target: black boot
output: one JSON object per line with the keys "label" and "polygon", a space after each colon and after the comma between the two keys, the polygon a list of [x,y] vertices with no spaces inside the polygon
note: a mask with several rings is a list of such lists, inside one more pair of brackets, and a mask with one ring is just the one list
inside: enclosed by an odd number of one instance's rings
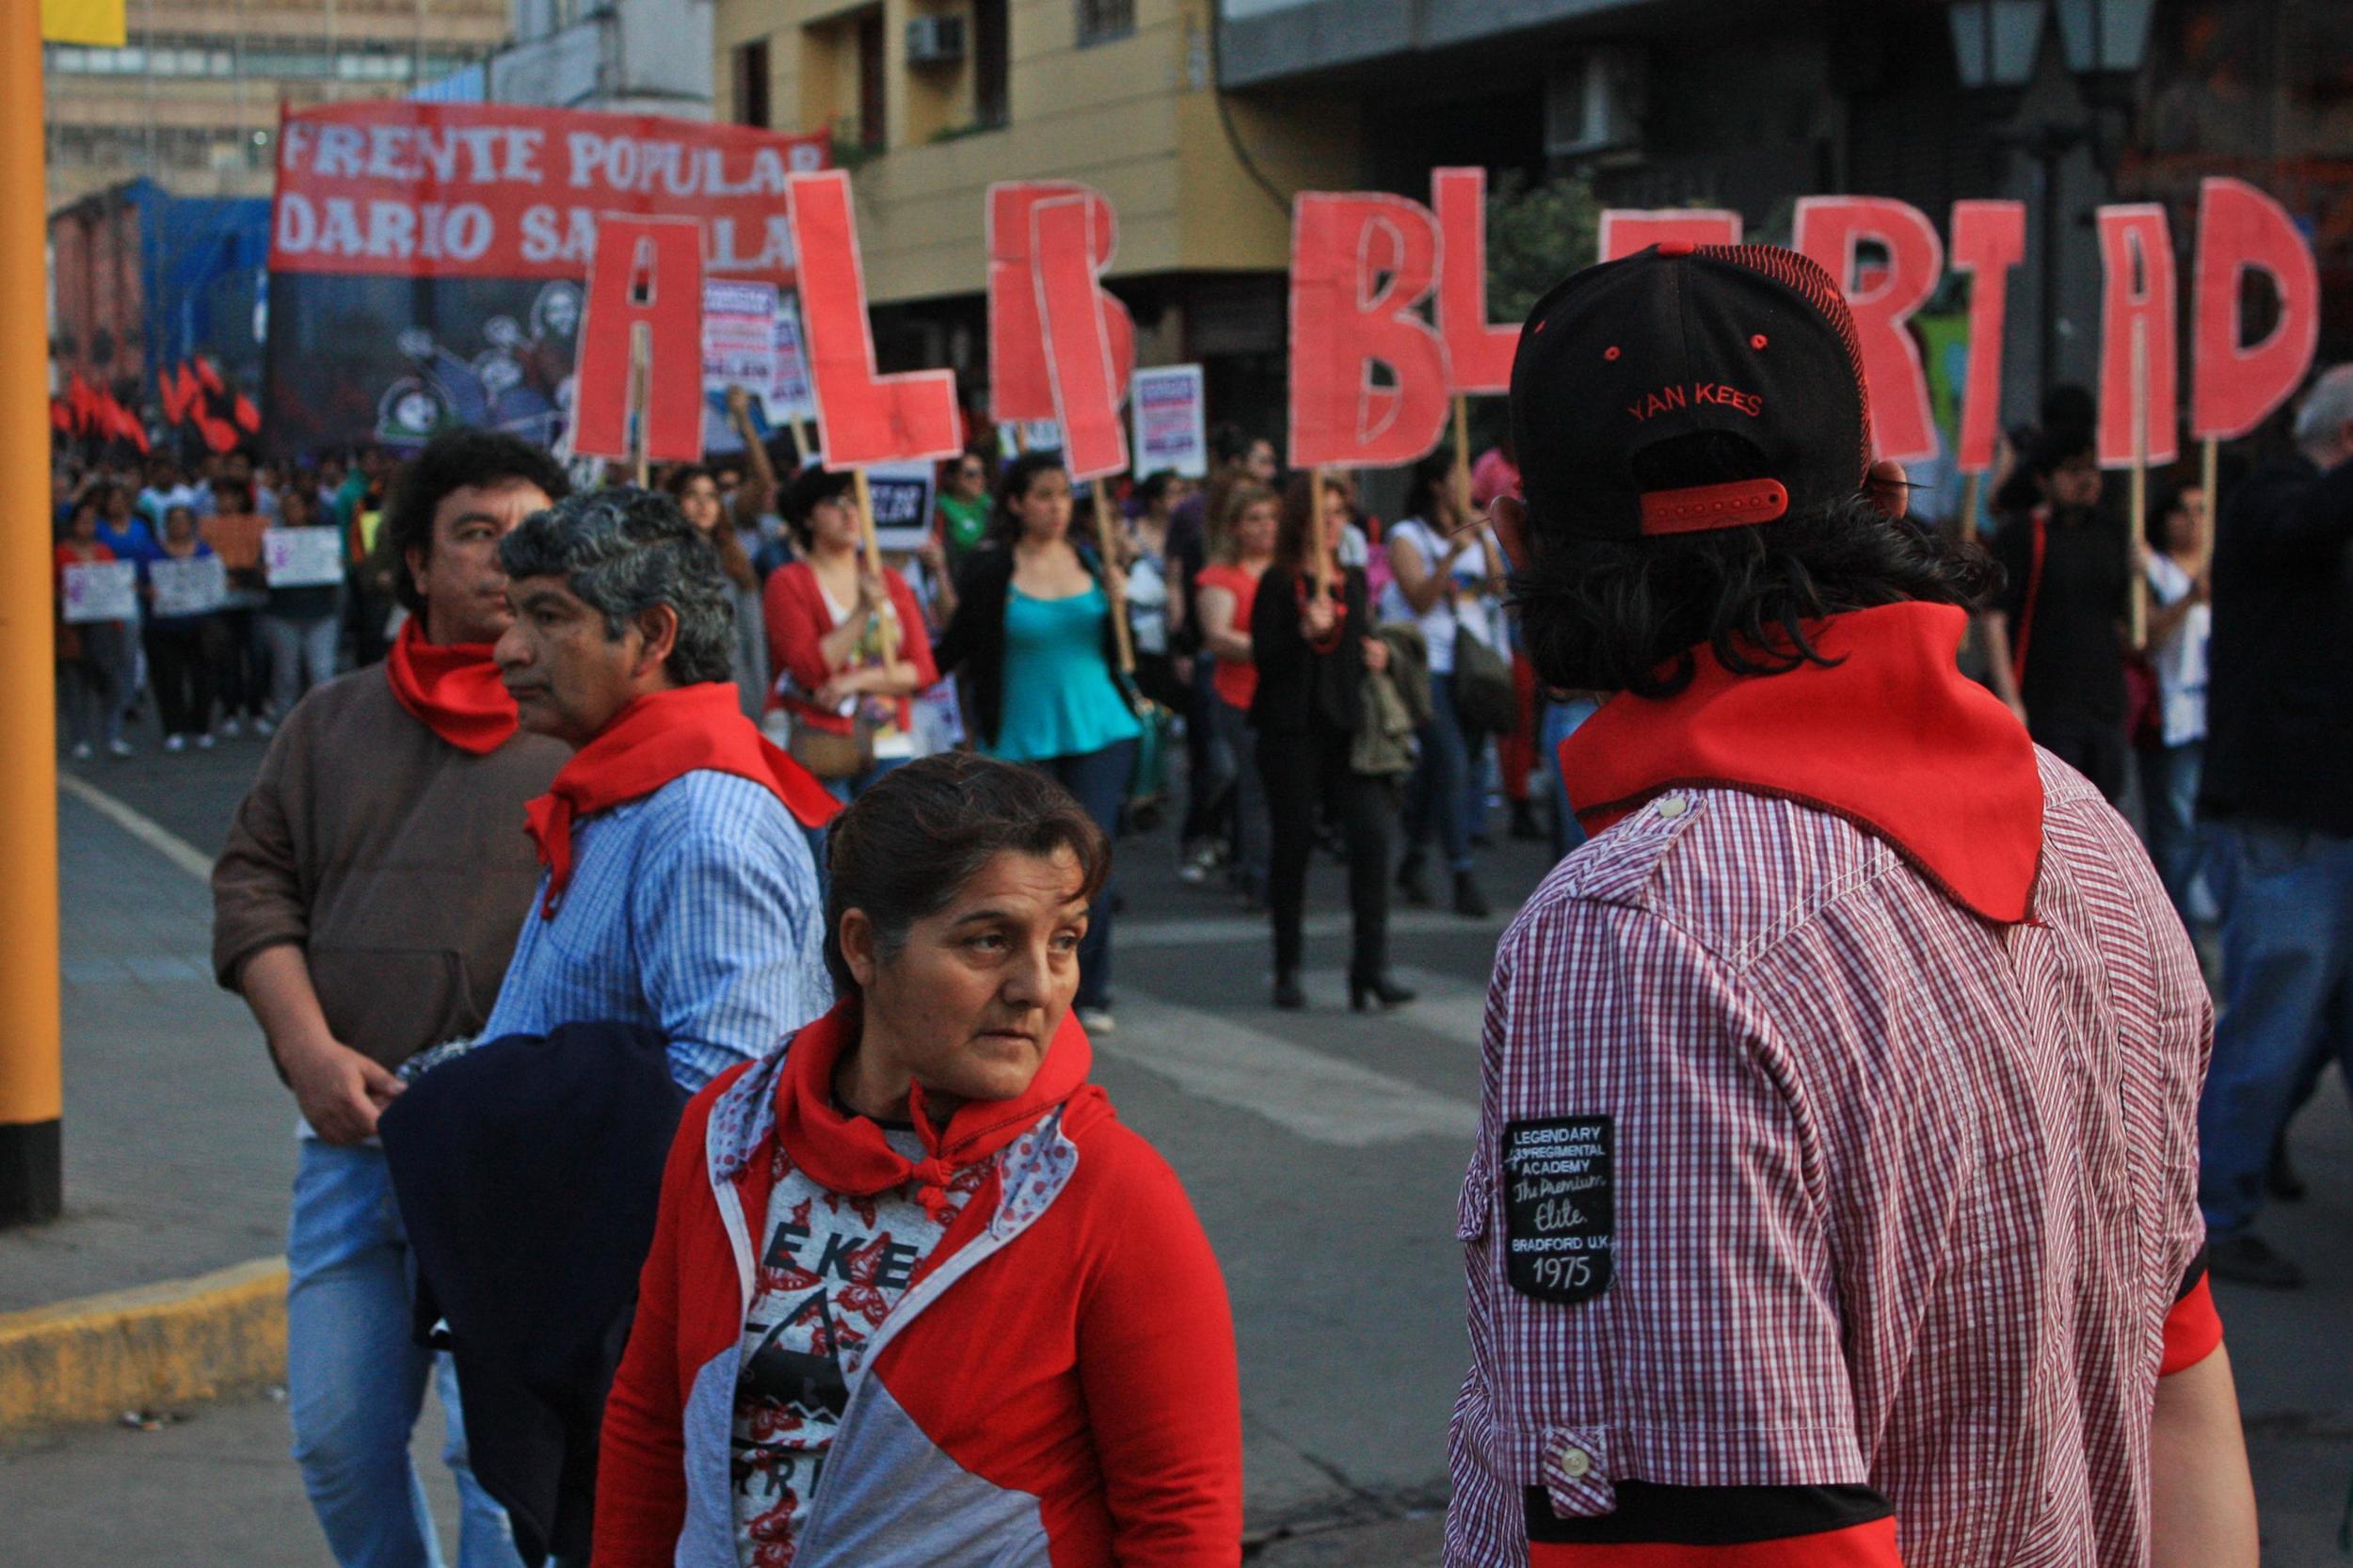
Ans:
{"label": "black boot", "polygon": [[1491,913],[1489,903],[1476,882],[1473,872],[1466,870],[1454,873],[1453,909],[1459,915],[1472,919],[1486,919]]}
{"label": "black boot", "polygon": [[1513,840],[1535,841],[1548,840],[1551,837],[1549,828],[1540,822],[1531,802],[1524,799],[1511,802],[1509,835]]}
{"label": "black boot", "polygon": [[1368,975],[1352,972],[1349,982],[1350,1005],[1353,1011],[1367,1012],[1369,1003],[1376,1002],[1384,1010],[1414,1001],[1417,994],[1415,990],[1395,981],[1384,973],[1376,972]]}
{"label": "black boot", "polygon": [[2269,1196],[2282,1202],[2300,1202],[2306,1197],[2308,1190],[2305,1179],[2289,1159],[2284,1137],[2275,1143],[2265,1178],[2265,1189]]}
{"label": "black boot", "polygon": [[1397,885],[1401,895],[1408,904],[1419,906],[1427,906],[1434,902],[1425,877],[1425,861],[1421,851],[1416,850],[1408,853],[1401,861],[1398,872]]}
{"label": "black boot", "polygon": [[1296,968],[1279,968],[1276,972],[1273,1000],[1273,1006],[1280,1010],[1294,1011],[1304,1010],[1306,1006],[1306,998]]}

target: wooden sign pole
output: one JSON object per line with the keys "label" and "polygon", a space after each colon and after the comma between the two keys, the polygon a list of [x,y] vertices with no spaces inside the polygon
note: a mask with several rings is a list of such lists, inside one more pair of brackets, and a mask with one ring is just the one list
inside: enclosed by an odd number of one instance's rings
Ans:
{"label": "wooden sign pole", "polygon": [[[872,510],[869,479],[863,467],[853,470],[855,504],[859,522],[864,568],[878,579],[883,579],[885,570]],[[887,607],[877,618],[883,662],[886,669],[897,662],[897,622]]]}
{"label": "wooden sign pole", "polygon": [[1310,517],[1311,573],[1317,595],[1328,598],[1334,582],[1334,562],[1326,470],[1319,468],[1310,472],[1311,504]]}
{"label": "wooden sign pole", "polygon": [[1457,393],[1453,399],[1451,425],[1455,472],[1455,488],[1458,508],[1466,526],[1472,515],[1471,473],[1467,423],[1467,396]]}
{"label": "wooden sign pole", "polygon": [[631,447],[634,484],[640,488],[649,488],[649,464],[648,455],[650,342],[650,326],[641,322],[632,328],[627,399],[629,414],[633,422]]}
{"label": "wooden sign pole", "polygon": [[2206,520],[2201,533],[2198,554],[2199,571],[2201,576],[2211,565],[2219,507],[2218,486],[2218,439],[2210,437],[2203,440],[2201,447],[2201,483]]}
{"label": "wooden sign pole", "polygon": [[2133,461],[2130,472],[2128,536],[2124,549],[2129,576],[2129,646],[2137,652],[2147,647],[2148,593],[2146,575],[2140,561],[2145,530],[2147,501],[2146,424],[2147,393],[2146,337],[2141,323],[2135,323],[2132,345],[2132,392]]}
{"label": "wooden sign pole", "polygon": [[[1118,568],[1118,551],[1109,495],[1108,475],[1100,475],[1092,480],[1093,508],[1097,545],[1109,583],[1112,571]],[[1132,633],[1127,616],[1124,591],[1113,590],[1110,597],[1110,608],[1120,671],[1124,675],[1132,675],[1135,665]]]}

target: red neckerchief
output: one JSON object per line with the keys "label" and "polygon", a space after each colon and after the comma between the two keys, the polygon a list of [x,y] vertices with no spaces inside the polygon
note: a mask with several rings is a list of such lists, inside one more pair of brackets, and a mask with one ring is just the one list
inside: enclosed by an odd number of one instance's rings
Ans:
{"label": "red neckerchief", "polygon": [[478,756],[493,752],[518,732],[518,707],[500,680],[490,644],[435,645],[424,640],[420,617],[412,616],[404,623],[386,658],[385,667],[391,689],[402,706],[446,743]]}
{"label": "red neckerchief", "polygon": [[1695,650],[1699,672],[1685,692],[1661,701],[1619,694],[1561,744],[1560,764],[1581,824],[1598,833],[1670,788],[1720,787],[1790,799],[1830,810],[1885,840],[1946,897],[1983,918],[2003,925],[2027,921],[2041,861],[2043,797],[2034,748],[2024,728],[2000,700],[1959,673],[1955,659],[1967,616],[1956,607],[1908,602],[1838,616],[1808,627],[1817,650],[1835,665],[1804,664],[1786,674],[1745,678],[1728,671],[1705,649]]}
{"label": "red neckerchief", "polygon": [[1028,1130],[1048,1111],[1090,1091],[1091,1046],[1074,1013],[1066,1013],[1034,1078],[1024,1094],[1004,1101],[965,1101],[937,1128],[924,1110],[920,1083],[910,1088],[909,1117],[926,1153],[921,1160],[910,1160],[889,1145],[880,1126],[865,1116],[846,1115],[834,1100],[835,1068],[859,1038],[861,1009],[854,995],[793,1035],[776,1090],[777,1135],[792,1162],[826,1190],[849,1196],[869,1196],[913,1181],[927,1210],[936,1214],[955,1172],[990,1157]]}
{"label": "red neckerchief", "polygon": [[841,807],[808,771],[764,739],[741,711],[737,689],[731,682],[705,682],[644,695],[628,705],[562,767],[547,793],[527,803],[527,825],[551,873],[541,917],[552,919],[571,872],[571,828],[575,820],[649,795],[689,772],[712,771],[746,778],[768,789],[804,828],[823,826]]}

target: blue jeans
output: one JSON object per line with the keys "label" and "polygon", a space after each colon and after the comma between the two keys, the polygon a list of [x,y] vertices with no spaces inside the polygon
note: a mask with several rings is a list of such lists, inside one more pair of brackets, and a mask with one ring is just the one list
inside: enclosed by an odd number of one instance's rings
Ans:
{"label": "blue jeans", "polygon": [[1574,731],[1597,712],[1597,703],[1581,697],[1574,701],[1545,700],[1541,724],[1540,740],[1546,775],[1551,782],[1554,805],[1553,844],[1556,861],[1582,844],[1588,837],[1576,817],[1559,761],[1559,747]]}
{"label": "blue jeans", "polygon": [[295,1454],[312,1504],[340,1568],[440,1568],[444,1560],[408,1447],[429,1374],[434,1374],[448,1423],[443,1456],[456,1481],[461,1503],[460,1568],[520,1568],[504,1511],[479,1487],[468,1464],[456,1378],[448,1358],[414,1343],[406,1238],[395,1209],[385,1155],[379,1147],[334,1145],[306,1138],[301,1145],[289,1236],[288,1389]]}
{"label": "blue jeans", "polygon": [[2248,1229],[2262,1208],[2265,1174],[2276,1141],[2319,1067],[2333,1053],[2353,1083],[2353,840],[2251,818],[2210,824],[2210,873],[2222,909],[2222,1009],[2199,1114],[2201,1153],[2200,1201],[2211,1234],[2224,1238]]}
{"label": "blue jeans", "polygon": [[2202,770],[2203,741],[2190,741],[2175,746],[2149,745],[2138,749],[2147,843],[2151,858],[2177,912],[2188,922],[2190,890],[2200,870],[2201,840],[2196,815],[2197,797]]}
{"label": "blue jeans", "polygon": [[1456,712],[1451,673],[1432,674],[1433,718],[1418,731],[1421,756],[1405,787],[1401,826],[1407,856],[1417,856],[1434,830],[1450,872],[1469,871],[1473,865],[1469,836],[1470,814],[1465,798],[1471,782],[1470,753]]}
{"label": "blue jeans", "polygon": [[[1138,743],[1130,738],[1090,753],[1040,760],[1029,764],[1063,783],[1109,840],[1116,838],[1121,810],[1135,770]],[[1073,1005],[1084,1008],[1108,1008],[1111,1004],[1112,881],[1108,878],[1090,907],[1088,931],[1080,947],[1080,980]]]}

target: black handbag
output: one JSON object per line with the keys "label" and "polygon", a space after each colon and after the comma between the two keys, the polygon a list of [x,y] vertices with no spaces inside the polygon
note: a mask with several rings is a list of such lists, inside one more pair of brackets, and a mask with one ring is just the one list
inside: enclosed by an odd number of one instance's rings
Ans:
{"label": "black handbag", "polygon": [[1453,699],[1457,719],[1465,731],[1474,734],[1509,734],[1518,727],[1518,701],[1510,665],[1503,656],[1459,622],[1454,644]]}

